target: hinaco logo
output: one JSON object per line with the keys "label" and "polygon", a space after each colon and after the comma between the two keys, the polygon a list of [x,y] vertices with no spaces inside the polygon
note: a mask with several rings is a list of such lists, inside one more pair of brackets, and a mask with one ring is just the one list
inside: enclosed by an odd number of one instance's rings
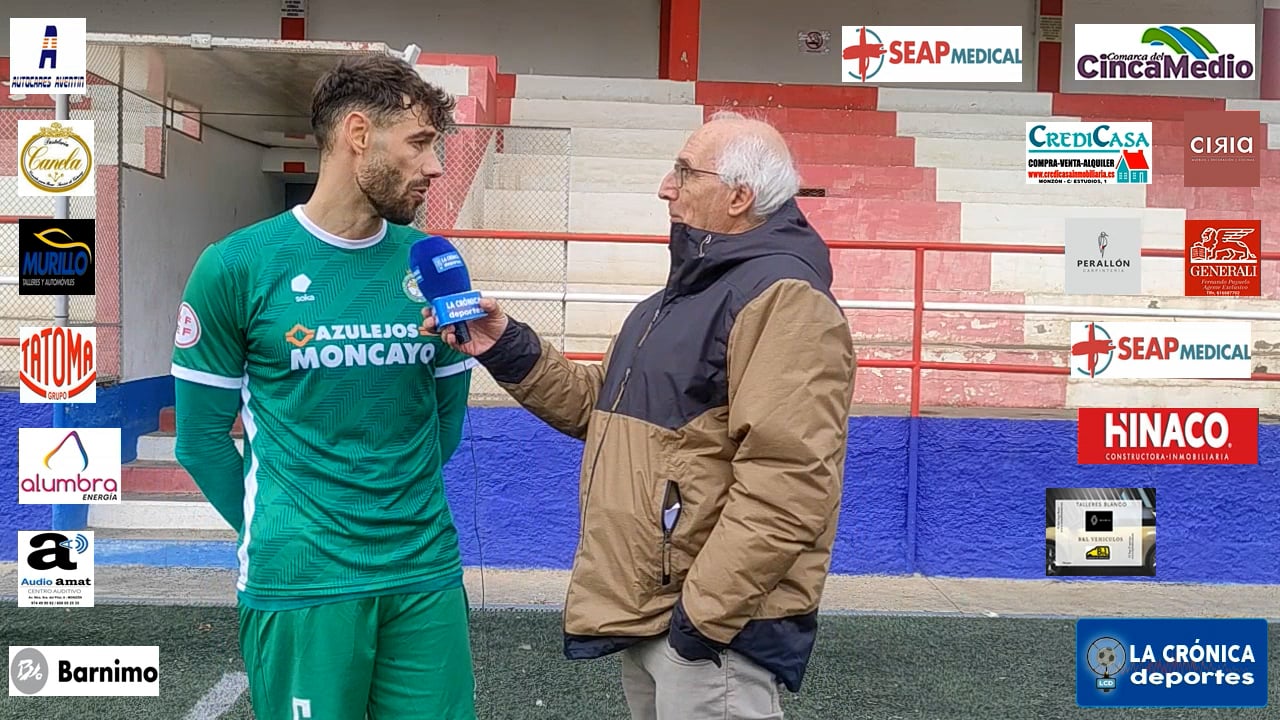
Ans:
{"label": "hinaco logo", "polygon": [[1075,32],[1075,80],[1252,80],[1255,76],[1255,26],[1251,24],[1164,25],[1154,26],[1138,24],[1077,24]]}

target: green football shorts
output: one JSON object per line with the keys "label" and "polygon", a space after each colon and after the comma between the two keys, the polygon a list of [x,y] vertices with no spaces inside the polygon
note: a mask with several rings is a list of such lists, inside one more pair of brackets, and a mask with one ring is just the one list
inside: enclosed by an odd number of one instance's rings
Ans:
{"label": "green football shorts", "polygon": [[436,592],[387,595],[290,610],[262,611],[240,607],[240,641],[249,681],[253,709],[258,720],[394,720],[406,718],[431,718],[435,720],[475,720],[474,683],[465,588],[461,587]]}

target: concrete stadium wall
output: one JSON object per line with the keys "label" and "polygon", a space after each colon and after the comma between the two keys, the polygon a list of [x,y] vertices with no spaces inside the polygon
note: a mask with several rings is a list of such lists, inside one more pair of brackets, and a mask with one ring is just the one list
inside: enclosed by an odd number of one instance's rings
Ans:
{"label": "concrete stadium wall", "polygon": [[[109,387],[99,387],[95,404],[68,405],[67,426],[121,428],[122,463],[132,462],[136,458],[137,437],[156,430],[159,410],[174,404],[173,379],[168,375]],[[0,444],[0,476],[8,479],[0,484],[0,562],[13,561],[16,556],[16,531],[52,528],[52,505],[21,505],[17,503],[18,459],[17,437],[19,428],[52,426],[52,404],[22,404],[16,391],[0,393],[0,427],[7,428],[6,435],[11,440]]]}
{"label": "concrete stadium wall", "polygon": [[123,315],[123,380],[133,380],[168,375],[177,308],[192,267],[204,248],[237,228],[284,211],[284,182],[280,177],[263,172],[261,147],[206,128],[200,142],[174,130],[168,133],[166,178],[160,178],[130,169],[124,170],[121,195],[124,206],[122,222],[124,282]]}
{"label": "concrete stadium wall", "polygon": [[[409,3],[396,0],[370,0],[356,4],[341,0],[308,0],[307,37],[312,40],[381,41],[398,48],[416,42],[426,53],[499,54],[502,72],[577,75],[587,71],[606,77],[657,77],[660,1],[603,0],[596,2],[554,0],[526,3],[515,0],[487,0],[481,3]],[[113,0],[110,4],[88,0],[68,0],[58,6],[57,17],[86,17],[89,31],[184,35],[201,32],[224,36],[278,38],[280,30],[279,3],[260,0],[221,0],[217,3],[188,0],[160,3],[149,0]],[[48,6],[36,0],[6,0],[6,12],[15,17],[44,17]],[[8,55],[8,33],[0,37],[0,56]],[[750,57],[751,48],[742,48],[743,57]]]}
{"label": "concrete stadium wall", "polygon": [[[916,25],[1021,25],[1023,29],[1023,82],[1019,84],[971,84],[963,87],[975,89],[1035,90],[1035,2],[1028,0],[984,0],[978,3],[939,3],[934,0],[878,0],[851,7],[849,3],[836,0],[820,0],[801,3],[780,3],[769,0],[703,0],[701,4],[701,31],[699,57],[699,79],[709,81],[766,82],[840,85],[841,26],[864,24],[873,26]],[[798,46],[797,33],[812,30],[831,32],[829,54],[804,53]],[[955,88],[955,83],[901,85],[918,88]],[[878,86],[895,87],[894,83],[873,83]]]}

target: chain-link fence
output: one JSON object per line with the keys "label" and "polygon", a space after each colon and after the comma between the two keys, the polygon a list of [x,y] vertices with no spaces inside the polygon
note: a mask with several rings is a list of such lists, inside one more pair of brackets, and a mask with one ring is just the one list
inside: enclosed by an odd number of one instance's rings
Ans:
{"label": "chain-link fence", "polygon": [[[568,129],[531,127],[464,125],[451,130],[440,145],[446,175],[433,183],[428,200],[418,219],[418,227],[448,236],[465,257],[474,287],[486,291],[502,290],[564,293],[569,285],[569,245],[562,241],[521,238],[450,238],[452,230],[567,232],[571,230],[571,134]],[[508,300],[503,307],[563,349],[586,350],[571,334],[566,304],[560,301]],[[485,372],[474,374],[472,401],[505,401],[508,397]]]}

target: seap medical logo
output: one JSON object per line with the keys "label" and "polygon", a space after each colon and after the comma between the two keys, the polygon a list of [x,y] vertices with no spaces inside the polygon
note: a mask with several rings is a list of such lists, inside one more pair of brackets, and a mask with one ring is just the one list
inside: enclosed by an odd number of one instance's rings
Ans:
{"label": "seap medical logo", "polygon": [[1023,81],[1023,30],[1020,26],[842,26],[842,82],[944,83],[949,82],[969,82],[1015,83]]}
{"label": "seap medical logo", "polygon": [[1171,707],[1208,708],[1266,707],[1268,700],[1268,632],[1266,619],[1130,618],[1081,618],[1076,623],[1075,671],[1077,704],[1082,707]]}
{"label": "seap medical logo", "polygon": [[1252,376],[1251,327],[1249,321],[1191,321],[1185,322],[1155,321],[1151,322],[1072,322],[1070,329],[1070,352],[1071,376],[1076,378],[1135,379],[1248,379]]}
{"label": "seap medical logo", "polygon": [[1076,24],[1075,29],[1075,80],[1252,80],[1255,76],[1256,31],[1253,24],[1146,25],[1142,24]]}

